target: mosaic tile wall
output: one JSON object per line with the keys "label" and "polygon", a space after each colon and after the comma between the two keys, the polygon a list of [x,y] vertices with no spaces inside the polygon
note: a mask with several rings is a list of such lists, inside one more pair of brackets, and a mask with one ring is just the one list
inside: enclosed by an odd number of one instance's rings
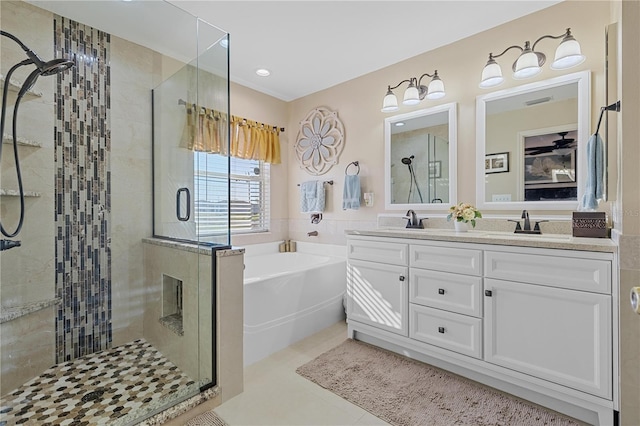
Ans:
{"label": "mosaic tile wall", "polygon": [[55,222],[56,232],[55,251],[56,273],[55,283],[56,295],[62,299],[56,318],[56,363],[64,362],[111,347],[112,337],[110,223],[110,35],[90,27],[56,15],[54,19],[54,46],[56,58],[72,58],[76,64],[69,72],[57,74],[55,135]]}

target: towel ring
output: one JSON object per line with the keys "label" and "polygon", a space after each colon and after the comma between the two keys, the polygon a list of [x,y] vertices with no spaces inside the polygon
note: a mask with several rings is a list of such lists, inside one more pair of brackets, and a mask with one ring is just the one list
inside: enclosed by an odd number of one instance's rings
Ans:
{"label": "towel ring", "polygon": [[355,161],[348,164],[345,169],[345,175],[348,175],[348,170],[351,165],[353,165],[357,167],[357,171],[356,171],[355,175],[359,175],[360,169],[359,162],[357,161]]}

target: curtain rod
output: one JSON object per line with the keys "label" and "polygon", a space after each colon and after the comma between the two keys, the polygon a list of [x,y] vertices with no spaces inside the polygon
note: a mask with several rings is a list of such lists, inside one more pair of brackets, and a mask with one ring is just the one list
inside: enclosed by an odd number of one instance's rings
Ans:
{"label": "curtain rod", "polygon": [[[187,104],[187,102],[186,101],[182,99],[178,99],[178,105],[182,105],[186,106]],[[263,123],[259,123],[264,126],[271,127],[274,129],[277,129],[277,126],[274,126]],[[285,128],[283,127],[281,127],[279,128],[280,132],[285,132]],[[242,119],[245,121],[251,121],[253,120],[248,120],[245,118]]]}

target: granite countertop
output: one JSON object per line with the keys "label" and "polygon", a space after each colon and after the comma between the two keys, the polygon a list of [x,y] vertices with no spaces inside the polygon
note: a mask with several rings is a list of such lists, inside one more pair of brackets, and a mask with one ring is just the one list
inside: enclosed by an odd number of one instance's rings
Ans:
{"label": "granite countertop", "polygon": [[[143,238],[143,243],[166,247],[211,256],[213,247],[208,245],[200,245],[196,242],[188,242],[157,238],[149,237],[151,238]],[[234,256],[244,253],[244,248],[236,247],[220,249],[216,250],[216,257]]]}
{"label": "granite countertop", "polygon": [[418,229],[394,228],[380,228],[372,230],[346,230],[345,233],[349,236],[367,236],[401,238],[422,240],[472,243],[558,249],[562,249],[613,253],[617,251],[617,246],[611,239],[575,237],[568,234],[542,234],[538,235],[524,234],[516,234],[509,232],[471,230],[467,232],[457,232],[452,229],[438,229],[434,228]]}

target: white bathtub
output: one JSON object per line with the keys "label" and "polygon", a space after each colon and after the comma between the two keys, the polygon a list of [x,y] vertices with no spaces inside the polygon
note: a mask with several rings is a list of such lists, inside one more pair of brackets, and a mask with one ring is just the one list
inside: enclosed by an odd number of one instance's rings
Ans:
{"label": "white bathtub", "polygon": [[244,366],[250,365],[261,359],[337,322],[344,318],[342,299],[346,289],[346,250],[344,246],[339,246],[298,242],[296,253],[278,253],[278,243],[272,243],[245,246],[244,297]]}

